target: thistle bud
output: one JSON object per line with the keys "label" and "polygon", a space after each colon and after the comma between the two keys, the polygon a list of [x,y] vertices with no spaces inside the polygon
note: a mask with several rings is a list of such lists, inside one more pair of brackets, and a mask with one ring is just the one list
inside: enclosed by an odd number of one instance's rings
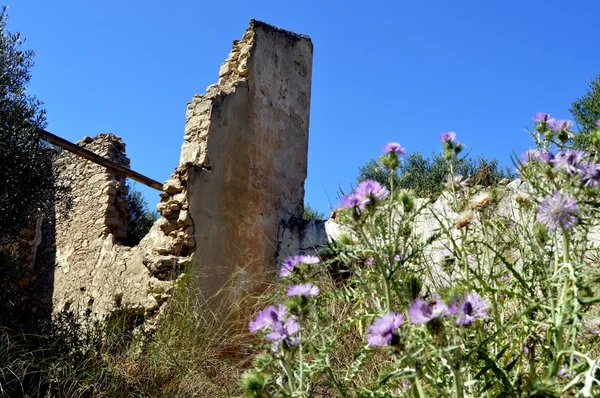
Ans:
{"label": "thistle bud", "polygon": [[248,397],[260,397],[264,396],[265,389],[267,384],[267,379],[266,374],[254,371],[250,371],[242,375],[241,381],[242,387]]}
{"label": "thistle bud", "polygon": [[461,142],[456,142],[455,146],[454,147],[454,151],[455,155],[457,155],[463,150],[464,146]]}
{"label": "thistle bud", "polygon": [[411,212],[414,208],[414,198],[410,191],[402,191],[399,198],[401,203],[402,203],[404,212],[405,214]]}
{"label": "thistle bud", "polygon": [[394,152],[389,152],[381,157],[381,162],[385,168],[386,167],[388,170],[395,171],[399,166],[399,160],[397,154]]}

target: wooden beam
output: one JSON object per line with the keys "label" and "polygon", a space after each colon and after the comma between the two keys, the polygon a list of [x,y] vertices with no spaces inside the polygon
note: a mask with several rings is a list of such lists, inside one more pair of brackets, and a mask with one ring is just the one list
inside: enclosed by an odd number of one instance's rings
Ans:
{"label": "wooden beam", "polygon": [[157,181],[143,175],[132,170],[100,156],[78,145],[72,143],[45,130],[38,128],[40,134],[42,139],[68,151],[102,166],[115,173],[129,178],[154,189],[161,191],[163,191],[163,184]]}

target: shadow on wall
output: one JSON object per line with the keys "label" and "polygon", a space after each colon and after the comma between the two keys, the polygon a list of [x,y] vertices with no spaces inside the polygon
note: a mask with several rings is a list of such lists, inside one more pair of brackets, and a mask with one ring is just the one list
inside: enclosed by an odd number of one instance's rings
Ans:
{"label": "shadow on wall", "polygon": [[47,324],[52,319],[52,299],[54,284],[54,259],[56,255],[55,227],[56,221],[56,202],[60,200],[66,208],[70,202],[70,191],[64,187],[54,184],[54,189],[47,195],[52,198],[40,216],[29,220],[29,227],[22,231],[20,236],[0,251],[0,263],[2,267],[0,302],[0,325],[16,330],[35,331],[39,325]]}

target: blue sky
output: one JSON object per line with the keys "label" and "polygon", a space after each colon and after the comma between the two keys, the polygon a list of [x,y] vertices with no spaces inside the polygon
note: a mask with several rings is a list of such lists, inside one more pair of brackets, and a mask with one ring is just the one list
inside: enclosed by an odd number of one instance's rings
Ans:
{"label": "blue sky", "polygon": [[[204,94],[206,86],[216,82],[220,64],[227,58],[233,40],[240,38],[252,17],[311,37],[314,44],[313,80],[306,201],[327,214],[329,205],[336,206],[339,187],[347,188],[356,178],[359,165],[380,154],[383,143],[398,141],[410,151],[428,154],[439,149],[439,133],[453,130],[473,154],[482,154],[509,166],[512,150],[520,154],[531,144],[525,130],[536,111],[546,111],[558,118],[571,118],[568,109],[572,101],[584,94],[588,83],[600,70],[597,19],[600,14],[600,0],[563,1],[335,1],[155,1],[75,1],[7,0],[10,18],[9,29],[21,32],[27,39],[27,47],[37,52],[30,92],[46,103],[48,130],[72,141],[102,132],[112,132],[124,138],[133,169],[160,181],[166,180],[177,165],[183,137],[186,103],[196,94]],[[152,207],[158,202],[158,192],[139,186]]]}

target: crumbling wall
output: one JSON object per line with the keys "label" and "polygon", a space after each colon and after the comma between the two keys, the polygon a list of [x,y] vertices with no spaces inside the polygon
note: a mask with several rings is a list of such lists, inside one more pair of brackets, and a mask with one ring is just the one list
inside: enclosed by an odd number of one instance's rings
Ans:
{"label": "crumbling wall", "polygon": [[241,40],[235,42],[228,58],[221,68],[218,84],[208,87],[205,95],[195,97],[188,106],[185,141],[182,150],[181,163],[192,162],[200,166],[188,175],[190,214],[195,226],[196,247],[192,262],[199,290],[206,297],[211,297],[228,282],[232,282],[229,298],[234,299],[253,284],[274,275],[277,254],[279,225],[282,221],[302,214],[307,161],[312,59],[312,44],[309,38],[281,30],[257,21],[253,21]]}
{"label": "crumbling wall", "polygon": [[[262,280],[274,271],[279,246],[279,226],[302,214],[307,157],[312,59],[312,43],[308,37],[294,34],[253,20],[241,40],[236,40],[227,60],[220,69],[218,83],[208,87],[205,95],[198,95],[188,104],[184,139],[179,166],[164,186],[157,209],[162,215],[138,246],[131,248],[121,244],[126,235],[126,192],[124,179],[93,163],[66,152],[62,153],[56,163],[56,171],[71,191],[72,205],[65,217],[58,208],[54,219],[44,224],[45,235],[52,234],[55,242],[50,239],[40,246],[43,253],[55,253],[55,266],[50,267],[49,285],[54,311],[70,310],[96,317],[103,317],[122,310],[153,317],[170,295],[176,277],[187,268],[207,278],[196,278],[199,293],[208,297],[221,288],[232,275],[240,272],[246,276],[236,279],[239,287],[252,280]],[[85,148],[125,166],[129,165],[122,141],[111,133],[79,141]]]}
{"label": "crumbling wall", "polygon": [[[53,269],[52,298],[54,311],[69,310],[87,316],[104,317],[115,311],[127,311],[144,316],[153,315],[168,297],[172,289],[173,271],[185,265],[185,244],[190,245],[178,233],[182,227],[165,228],[165,219],[161,218],[137,247],[130,248],[121,244],[126,236],[127,212],[125,178],[114,174],[103,167],[68,152],[64,152],[56,159],[55,170],[59,181],[66,186],[70,199],[60,203],[54,218],[53,229],[45,232],[53,234],[55,251],[55,265]],[[125,145],[120,138],[112,134],[102,134],[95,137],[87,137],[77,143],[83,147],[118,164],[129,167],[129,160],[125,154]],[[163,196],[169,199],[169,208],[172,215],[175,210],[172,194],[182,193],[185,176],[177,169],[175,175],[179,183],[174,189],[172,180],[165,184]],[[185,206],[186,201],[178,197],[178,206]],[[46,236],[46,242],[53,241]],[[184,228],[190,227],[189,222]]]}

